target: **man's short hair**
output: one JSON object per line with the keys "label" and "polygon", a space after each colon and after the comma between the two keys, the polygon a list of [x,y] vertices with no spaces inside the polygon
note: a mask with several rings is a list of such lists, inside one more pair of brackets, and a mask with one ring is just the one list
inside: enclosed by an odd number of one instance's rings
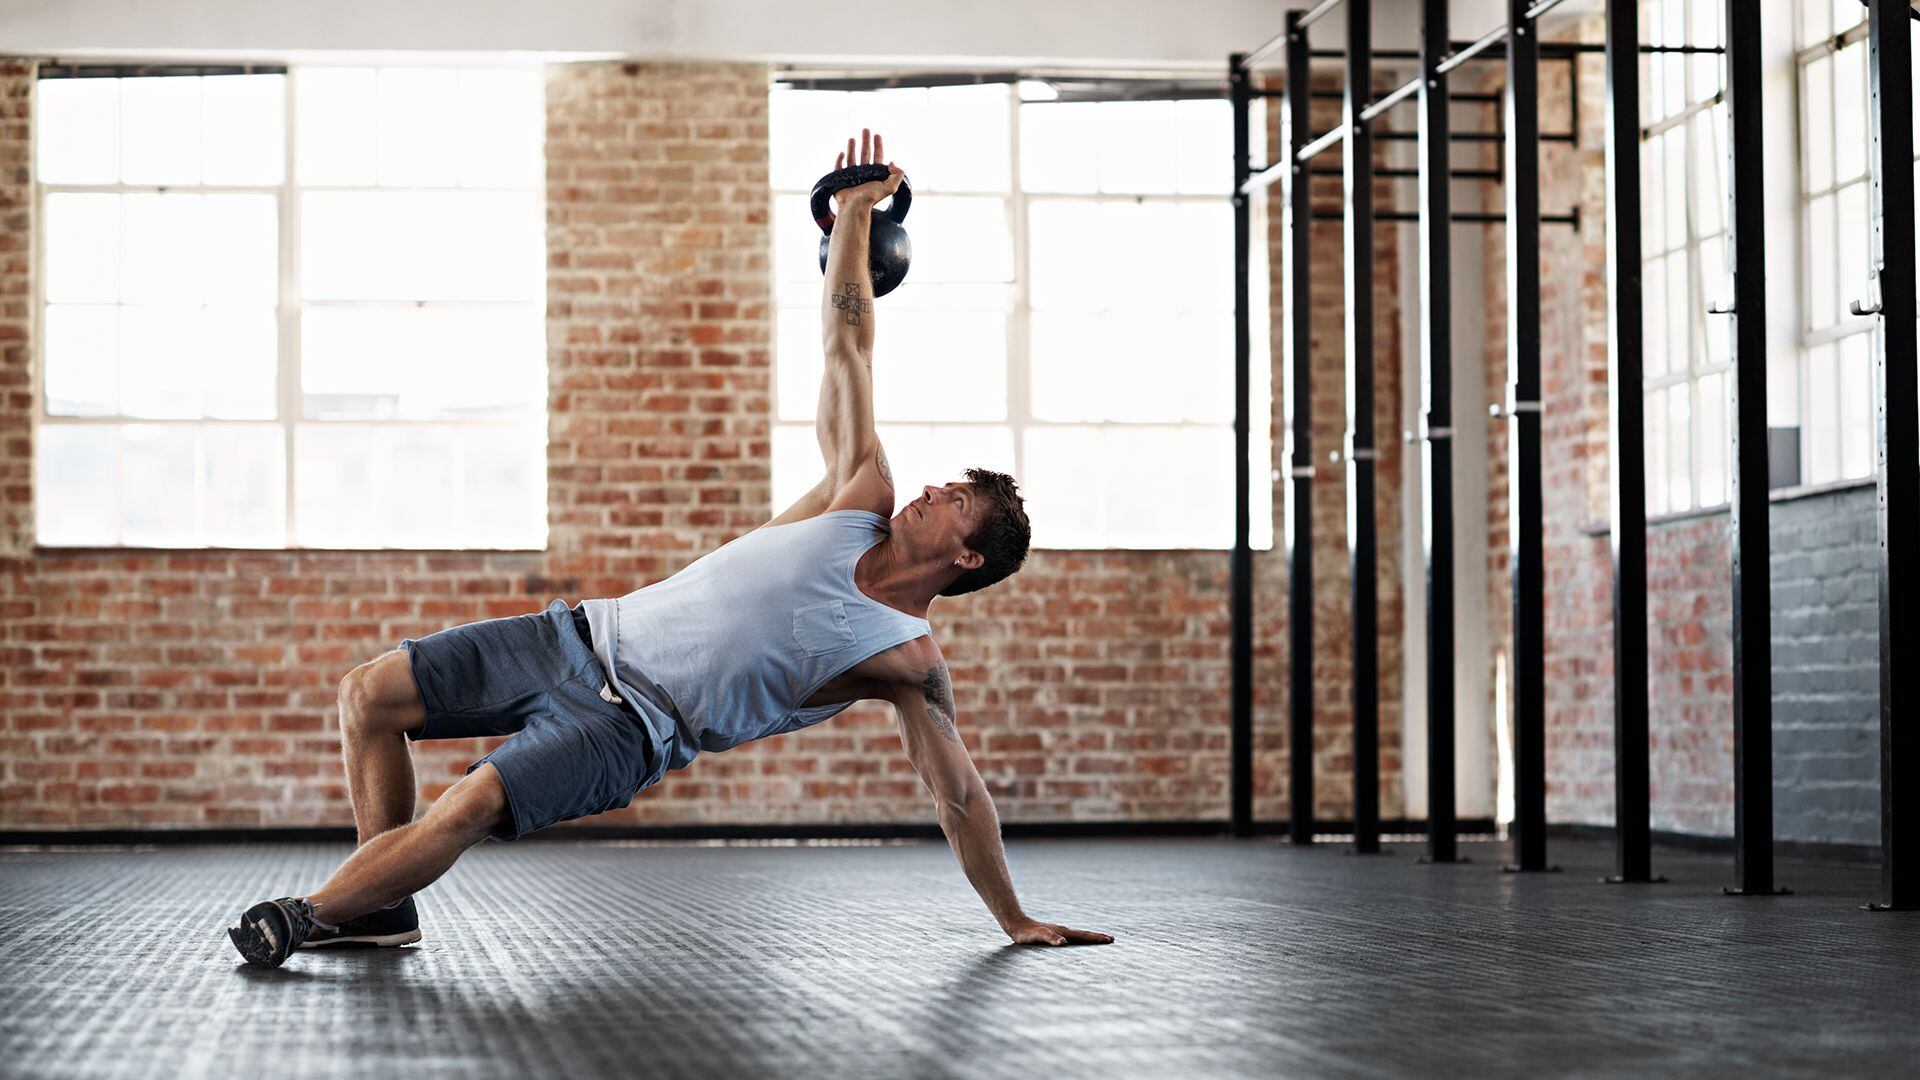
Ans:
{"label": "man's short hair", "polygon": [[1015,480],[1009,475],[984,468],[969,468],[964,473],[980,509],[980,522],[965,541],[968,548],[981,554],[985,561],[979,567],[966,571],[939,593],[943,596],[958,596],[985,588],[1006,578],[1019,569],[1029,551],[1031,527]]}

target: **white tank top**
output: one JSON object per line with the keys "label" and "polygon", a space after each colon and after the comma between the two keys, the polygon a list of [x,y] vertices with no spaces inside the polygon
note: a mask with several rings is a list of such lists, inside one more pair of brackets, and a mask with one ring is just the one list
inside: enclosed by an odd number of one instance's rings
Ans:
{"label": "white tank top", "polygon": [[888,534],[888,519],[864,510],[842,510],[749,533],[700,558],[669,578],[619,598],[583,602],[595,649],[616,690],[630,701],[652,705],[671,719],[674,731],[655,731],[667,744],[667,768],[682,769],[702,750],[712,752],[819,723],[844,710],[849,703],[803,708],[801,703],[828,682],[873,655],[930,633],[928,622],[871,599],[854,584],[857,560]]}

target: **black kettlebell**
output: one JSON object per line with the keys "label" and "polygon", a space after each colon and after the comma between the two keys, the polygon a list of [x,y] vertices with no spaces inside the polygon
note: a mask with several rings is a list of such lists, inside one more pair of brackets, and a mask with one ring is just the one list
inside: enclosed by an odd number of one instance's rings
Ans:
{"label": "black kettlebell", "polygon": [[[911,204],[911,192],[904,176],[887,209],[872,212],[869,239],[869,271],[875,297],[884,296],[898,286],[907,274],[912,253],[910,240],[902,224]],[[813,217],[824,233],[819,248],[819,259],[822,272],[826,270],[835,216],[831,208],[831,196],[841,190],[867,183],[886,180],[891,172],[883,163],[848,167],[830,173],[820,179],[812,189],[810,205]]]}

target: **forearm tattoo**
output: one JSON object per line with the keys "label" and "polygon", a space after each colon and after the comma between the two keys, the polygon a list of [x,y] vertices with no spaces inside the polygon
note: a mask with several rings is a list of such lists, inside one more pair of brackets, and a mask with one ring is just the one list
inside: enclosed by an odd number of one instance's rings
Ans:
{"label": "forearm tattoo", "polygon": [[950,742],[960,742],[955,725],[955,709],[946,665],[942,664],[929,669],[921,685],[923,696],[926,703],[928,719],[939,733]]}
{"label": "forearm tattoo", "polygon": [[861,297],[858,282],[845,282],[842,293],[832,295],[830,301],[834,309],[845,311],[845,322],[849,325],[860,325],[863,313],[872,311],[872,302]]}

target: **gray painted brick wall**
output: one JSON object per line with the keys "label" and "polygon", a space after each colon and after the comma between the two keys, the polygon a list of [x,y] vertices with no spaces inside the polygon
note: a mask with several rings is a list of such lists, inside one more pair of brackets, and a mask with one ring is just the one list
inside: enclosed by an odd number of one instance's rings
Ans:
{"label": "gray painted brick wall", "polygon": [[1779,839],[1874,844],[1879,842],[1877,529],[1874,488],[1865,486],[1794,499],[1771,506],[1771,556],[1775,825]]}

